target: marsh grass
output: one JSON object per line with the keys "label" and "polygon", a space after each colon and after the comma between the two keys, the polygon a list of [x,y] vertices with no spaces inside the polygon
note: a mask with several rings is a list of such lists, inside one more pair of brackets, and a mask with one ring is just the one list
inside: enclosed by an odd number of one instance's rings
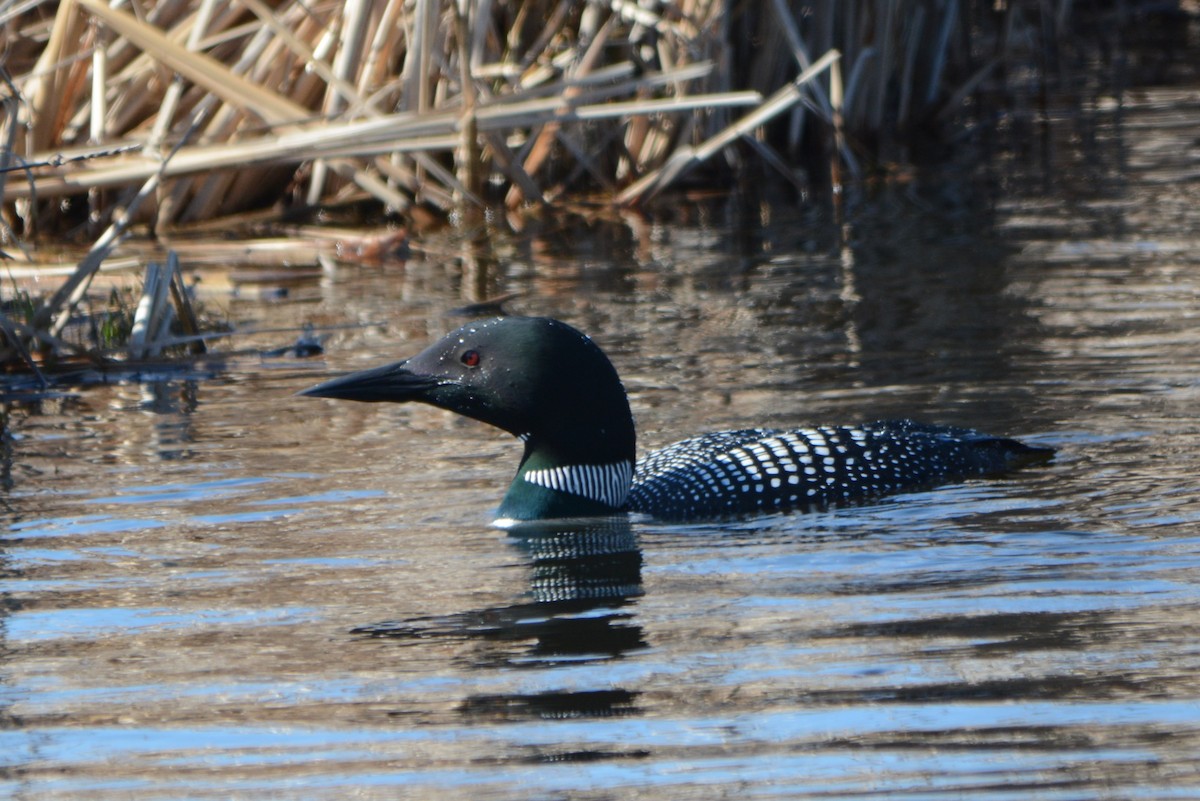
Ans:
{"label": "marsh grass", "polygon": [[960,113],[967,97],[1013,58],[1037,59],[1031,48],[1053,48],[1073,15],[1070,0],[1003,3],[957,0],[766,0],[761,3],[685,0],[670,3],[459,0],[391,0],[382,3],[237,0],[158,0],[137,13],[97,0],[14,4],[0,16],[8,33],[9,94],[2,138],[12,143],[5,197],[8,220],[26,234],[84,220],[98,231],[152,175],[162,182],[140,216],[164,234],[180,226],[280,203],[318,205],[366,196],[402,213],[419,203],[446,212],[456,207],[554,201],[570,193],[600,193],[632,206],[683,180],[726,180],[753,165],[803,184],[828,182],[833,173],[855,174],[905,154],[909,137],[929,136],[932,123]]}
{"label": "marsh grass", "polygon": [[156,0],[131,6],[95,0],[0,2],[4,47],[0,171],[1,246],[27,247],[40,234],[81,233],[95,243],[76,271],[35,311],[25,345],[51,351],[113,247],[137,226],[166,239],[197,226],[227,229],[248,213],[369,201],[404,217],[552,204],[583,195],[616,205],[637,206],[687,182],[718,185],[772,173],[806,192],[882,170],[929,145],[1017,74],[1044,76],[1076,14],[1072,0],[677,0],[669,3],[463,0],[279,0]]}

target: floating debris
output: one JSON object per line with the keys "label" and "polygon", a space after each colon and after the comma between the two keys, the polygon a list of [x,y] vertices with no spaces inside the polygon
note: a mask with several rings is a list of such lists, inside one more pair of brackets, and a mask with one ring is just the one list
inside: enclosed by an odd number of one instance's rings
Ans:
{"label": "floating debris", "polygon": [[521,296],[522,292],[511,292],[478,302],[454,308],[446,312],[446,316],[461,316],[465,317],[484,316],[505,316],[510,313],[504,308],[504,304]]}
{"label": "floating debris", "polygon": [[316,335],[313,324],[304,324],[301,334],[295,342],[289,345],[274,349],[265,351],[261,355],[265,357],[275,358],[286,356],[293,356],[297,358],[310,358],[324,353],[324,341],[328,338],[328,334]]}

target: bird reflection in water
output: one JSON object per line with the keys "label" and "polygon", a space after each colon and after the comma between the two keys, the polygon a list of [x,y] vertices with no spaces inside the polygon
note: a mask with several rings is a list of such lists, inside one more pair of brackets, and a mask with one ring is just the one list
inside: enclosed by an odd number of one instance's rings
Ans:
{"label": "bird reflection in water", "polygon": [[518,523],[506,531],[530,567],[529,601],[445,615],[373,624],[354,629],[352,634],[402,640],[445,638],[476,641],[502,646],[481,649],[470,658],[472,668],[501,667],[535,668],[616,659],[647,646],[640,626],[634,623],[633,607],[642,592],[641,577],[642,555],[629,520],[617,517]]}

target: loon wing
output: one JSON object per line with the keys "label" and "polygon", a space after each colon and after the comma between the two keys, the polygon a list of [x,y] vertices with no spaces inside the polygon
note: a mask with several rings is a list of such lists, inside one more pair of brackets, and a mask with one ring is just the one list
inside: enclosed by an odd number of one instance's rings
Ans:
{"label": "loon wing", "polygon": [[755,429],[716,432],[686,439],[644,456],[637,464],[628,503],[629,510],[667,519],[739,514],[788,509],[814,509],[854,503],[888,494],[927,487],[935,483],[1001,472],[1023,463],[1048,458],[1050,451],[964,429],[899,420],[869,423],[861,426],[822,426],[789,430]]}

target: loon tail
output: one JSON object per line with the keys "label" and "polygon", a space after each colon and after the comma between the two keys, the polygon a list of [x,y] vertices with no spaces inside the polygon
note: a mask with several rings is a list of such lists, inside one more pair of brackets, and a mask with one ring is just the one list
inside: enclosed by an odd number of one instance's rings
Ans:
{"label": "loon tail", "polygon": [[993,466],[987,473],[1000,473],[1046,463],[1052,461],[1056,453],[1053,447],[1030,445],[1008,438],[980,435],[971,438],[970,442],[986,464]]}
{"label": "loon tail", "polygon": [[1030,445],[1014,439],[981,433],[973,429],[924,423],[909,419],[877,421],[865,427],[875,429],[884,429],[898,436],[911,438],[927,437],[947,443],[958,443],[967,449],[967,464],[971,464],[976,475],[994,476],[1012,470],[1050,462],[1057,452],[1053,447]]}

